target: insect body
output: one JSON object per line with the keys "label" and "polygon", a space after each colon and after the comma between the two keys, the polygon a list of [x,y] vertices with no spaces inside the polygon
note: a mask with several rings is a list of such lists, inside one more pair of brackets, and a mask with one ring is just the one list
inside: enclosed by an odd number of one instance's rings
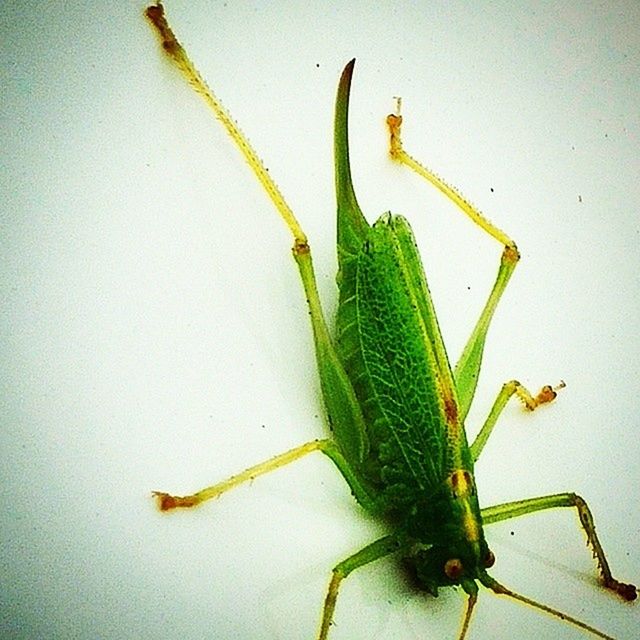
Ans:
{"label": "insect body", "polygon": [[451,368],[411,229],[404,218],[386,213],[370,226],[360,210],[351,180],[347,131],[349,96],[354,60],[347,65],[340,80],[336,102],[334,147],[337,200],[337,235],[339,300],[334,338],[328,331],[319,300],[308,240],[291,210],[245,138],[197,72],[166,22],[161,4],[148,8],[147,15],[160,33],[164,49],[210,105],[244,155],[294,236],[293,251],[309,306],[321,386],[331,437],[306,443],[188,497],[156,493],[162,510],[195,506],[257,476],[280,467],[316,450],[328,455],[346,480],[358,502],[368,511],[386,521],[389,532],[334,567],[323,610],[319,634],[320,640],[328,638],[341,582],[354,570],[392,553],[402,558],[420,587],[435,596],[440,587],[461,586],[469,598],[459,638],[465,637],[480,585],[543,610],[605,639],[609,636],[572,617],[507,589],[486,572],[495,561],[485,539],[484,527],[498,521],[553,507],[575,507],[597,560],[603,585],[628,600],[636,598],[636,587],[613,579],[586,503],[574,493],[561,493],[481,509],[474,479],[474,464],[509,397],[516,394],[530,410],[555,398],[555,390],[546,386],[535,397],[515,380],[504,384],[479,434],[469,446],[463,425],[475,392],[486,337],[492,315],[520,257],[514,243],[451,188],[404,152],[400,137],[401,117],[397,114],[388,117],[392,157],[424,176],[458,205],[475,223],[505,246],[493,289],[459,361]]}

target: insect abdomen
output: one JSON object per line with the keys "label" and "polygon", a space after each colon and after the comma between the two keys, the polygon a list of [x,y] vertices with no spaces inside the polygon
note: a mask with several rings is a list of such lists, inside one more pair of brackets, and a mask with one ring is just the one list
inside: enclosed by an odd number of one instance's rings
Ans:
{"label": "insect abdomen", "polygon": [[340,301],[337,318],[337,348],[362,408],[369,439],[370,455],[377,460],[375,476],[368,479],[390,490],[401,484],[430,494],[446,477],[447,461],[447,409],[442,390],[446,382],[441,374],[437,355],[421,314],[417,297],[424,294],[415,287],[415,274],[407,271],[402,244],[396,232],[396,225],[407,225],[406,221],[386,213],[372,227],[358,254],[343,260],[340,287]]}

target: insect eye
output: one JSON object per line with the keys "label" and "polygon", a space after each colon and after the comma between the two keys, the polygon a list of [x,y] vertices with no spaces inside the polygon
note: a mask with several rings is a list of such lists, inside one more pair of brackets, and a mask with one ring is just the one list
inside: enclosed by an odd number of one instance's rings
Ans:
{"label": "insect eye", "polygon": [[444,572],[446,576],[450,579],[455,580],[461,576],[463,572],[463,566],[461,561],[458,558],[448,559],[444,566]]}
{"label": "insect eye", "polygon": [[492,551],[488,550],[486,555],[485,555],[483,563],[485,568],[489,568],[493,566],[495,562],[495,556]]}

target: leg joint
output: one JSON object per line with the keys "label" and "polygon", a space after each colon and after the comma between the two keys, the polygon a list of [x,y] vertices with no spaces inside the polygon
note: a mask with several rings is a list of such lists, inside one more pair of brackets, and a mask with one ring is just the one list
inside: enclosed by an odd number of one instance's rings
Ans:
{"label": "leg joint", "polygon": [[510,263],[514,265],[518,262],[521,256],[516,245],[514,241],[509,241],[505,246],[503,251],[502,258],[503,262]]}
{"label": "leg joint", "polygon": [[305,255],[310,254],[310,247],[307,240],[296,239],[292,248],[292,252],[295,258]]}

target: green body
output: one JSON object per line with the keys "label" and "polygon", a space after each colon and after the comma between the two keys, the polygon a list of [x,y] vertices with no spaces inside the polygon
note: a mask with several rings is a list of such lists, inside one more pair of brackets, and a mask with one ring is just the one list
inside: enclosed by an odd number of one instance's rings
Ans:
{"label": "green body", "polygon": [[[407,220],[385,213],[372,226],[366,222],[357,203],[350,176],[347,131],[348,102],[352,63],[342,75],[336,106],[335,143],[338,210],[339,305],[337,310],[335,348],[362,412],[362,421],[339,425],[333,416],[347,413],[338,403],[345,394],[335,394],[332,384],[323,384],[325,403],[338,445],[373,502],[375,510],[392,521],[397,539],[425,588],[435,594],[437,586],[461,582],[466,586],[485,565],[488,555],[473,477],[473,459],[467,443],[458,393],[430,296],[420,258]],[[442,571],[447,560],[454,558],[460,559],[465,572],[455,582]]]}

